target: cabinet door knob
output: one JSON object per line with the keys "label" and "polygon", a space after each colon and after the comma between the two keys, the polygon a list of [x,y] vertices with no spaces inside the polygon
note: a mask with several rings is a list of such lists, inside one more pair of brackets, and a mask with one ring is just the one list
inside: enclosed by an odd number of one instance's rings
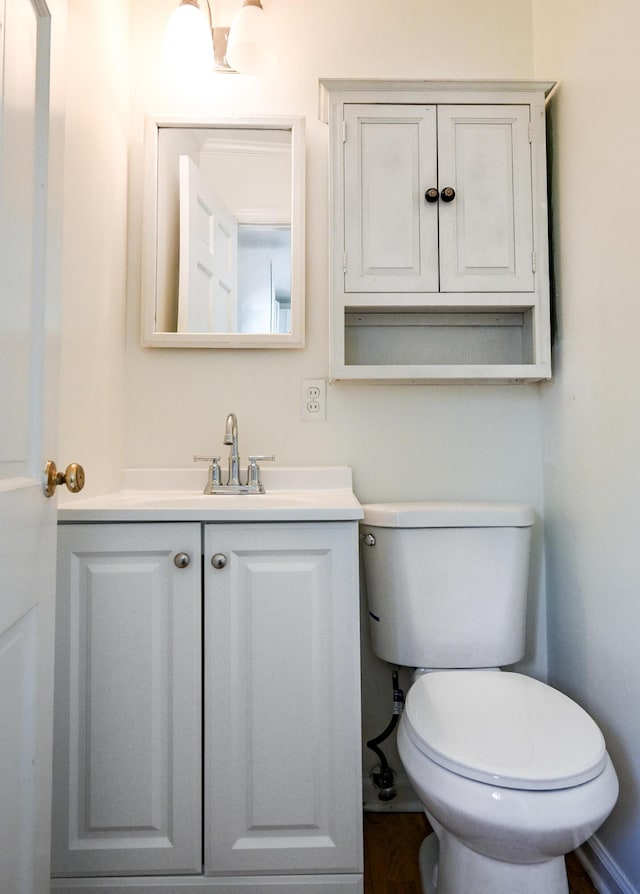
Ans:
{"label": "cabinet door knob", "polygon": [[225,567],[227,563],[227,557],[223,554],[217,553],[212,556],[211,563],[214,568],[219,570]]}
{"label": "cabinet door knob", "polygon": [[426,190],[425,194],[425,198],[428,203],[436,203],[439,198],[438,190],[434,187],[435,188],[430,188]]}
{"label": "cabinet door knob", "polygon": [[181,569],[189,566],[190,562],[190,556],[183,552],[179,552],[174,557],[174,563],[176,567]]}
{"label": "cabinet door knob", "polygon": [[441,192],[440,196],[443,202],[450,202],[454,200],[455,196],[455,190],[451,187],[445,187]]}

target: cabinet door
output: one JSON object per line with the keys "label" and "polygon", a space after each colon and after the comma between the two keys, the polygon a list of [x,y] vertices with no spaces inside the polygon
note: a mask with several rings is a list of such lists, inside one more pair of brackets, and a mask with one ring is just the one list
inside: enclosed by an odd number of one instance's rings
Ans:
{"label": "cabinet door", "polygon": [[[359,680],[359,618],[357,576],[357,526],[355,522],[206,526],[204,559],[205,589],[205,675],[207,691],[205,706],[205,875],[243,874],[361,872],[361,774]],[[212,555],[224,555],[227,564],[216,570],[211,564]]]}
{"label": "cabinet door", "polygon": [[[55,690],[53,854],[54,875],[101,875],[149,873],[192,873],[201,872],[201,591],[200,526],[196,524],[61,525],[60,529]],[[177,567],[173,559],[182,551],[192,560],[186,568]]]}
{"label": "cabinet door", "polygon": [[344,177],[345,181],[344,211],[345,223],[345,292],[438,292],[438,204],[426,202],[425,191],[437,186],[436,137],[436,107],[423,105],[368,105],[345,105]]}
{"label": "cabinet door", "polygon": [[531,155],[529,137],[529,105],[469,106],[438,106],[439,188],[453,187],[456,197],[450,202],[439,201],[440,241],[440,291],[445,292],[497,292],[534,291]]}

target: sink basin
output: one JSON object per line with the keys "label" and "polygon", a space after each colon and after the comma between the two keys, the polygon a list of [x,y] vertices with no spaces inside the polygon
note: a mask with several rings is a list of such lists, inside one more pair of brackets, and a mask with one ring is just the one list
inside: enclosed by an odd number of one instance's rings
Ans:
{"label": "sink basin", "polygon": [[349,520],[362,518],[362,510],[352,491],[351,470],[345,467],[278,467],[263,470],[263,480],[266,490],[265,494],[202,494],[207,474],[201,470],[129,470],[124,476],[126,487],[119,492],[93,497],[69,500],[60,505],[58,515],[60,522],[105,521],[282,521]]}

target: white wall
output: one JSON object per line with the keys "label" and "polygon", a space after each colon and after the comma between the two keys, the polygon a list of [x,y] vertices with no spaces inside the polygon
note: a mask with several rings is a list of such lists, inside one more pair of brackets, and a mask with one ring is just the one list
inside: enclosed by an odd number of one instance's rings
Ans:
{"label": "white wall", "polygon": [[[242,453],[276,451],[278,463],[347,462],[353,465],[361,499],[416,493],[416,474],[426,496],[437,486],[445,494],[519,495],[538,500],[536,388],[461,388],[332,386],[329,390],[327,423],[300,422],[300,379],[328,375],[328,235],[327,184],[328,128],[316,117],[319,76],[442,77],[529,77],[532,63],[529,0],[496,0],[480,5],[469,0],[441,3],[410,0],[399,7],[387,0],[338,2],[265,0],[278,37],[279,68],[266,80],[233,75],[213,75],[204,83],[187,85],[182,91],[161,73],[160,43],[173,0],[134,0],[132,57],[131,252],[127,370],[128,412],[126,462],[130,465],[188,466],[193,453],[221,448],[222,424],[229,409],[239,414]],[[171,351],[139,348],[139,321],[142,127],[144,112],[223,115],[298,114],[307,118],[307,348],[300,352]]]}
{"label": "white wall", "polygon": [[621,783],[620,798],[612,816],[595,838],[593,858],[611,868],[623,892],[640,891],[640,646],[640,561],[638,507],[640,500],[640,389],[637,376],[640,309],[637,262],[640,239],[640,189],[638,91],[640,79],[637,50],[640,10],[636,0],[573,0],[559,4],[551,0],[534,0],[536,75],[556,77],[562,83],[552,104],[553,152],[553,214],[558,320],[554,381],[544,389],[544,466],[550,680],[578,699],[601,724]]}
{"label": "white wall", "polygon": [[[129,118],[129,0],[68,0],[64,221],[63,244],[63,287],[60,385],[59,455],[55,457],[59,469],[76,460],[84,465],[87,478],[86,492],[99,493],[116,488],[123,463],[123,400],[126,284],[127,170]],[[58,490],[61,501],[69,497],[64,488]]]}
{"label": "white wall", "polygon": [[[127,466],[189,467],[193,453],[221,452],[224,419],[229,410],[238,413],[241,454],[275,452],[279,464],[348,464],[353,468],[356,493],[362,501],[425,498],[469,498],[528,501],[541,512],[542,498],[539,398],[537,386],[369,386],[339,384],[328,387],[327,422],[300,421],[300,379],[328,376],[328,127],[318,120],[318,78],[325,77],[451,78],[530,78],[532,71],[531,0],[447,0],[406,0],[400,5],[389,0],[265,0],[264,7],[274,26],[279,65],[269,77],[260,79],[237,75],[211,75],[203,83],[178,84],[161,67],[161,44],[165,24],[175,0],[133,0],[132,39],[130,258],[127,341],[127,415],[125,457]],[[295,352],[163,350],[139,348],[139,320],[143,114],[305,115],[307,136],[307,347]],[[365,736],[376,734],[386,725],[391,703],[390,670],[368,654],[365,641],[364,678]],[[527,666],[540,676],[545,673],[544,614],[540,607],[540,550],[535,550]]]}

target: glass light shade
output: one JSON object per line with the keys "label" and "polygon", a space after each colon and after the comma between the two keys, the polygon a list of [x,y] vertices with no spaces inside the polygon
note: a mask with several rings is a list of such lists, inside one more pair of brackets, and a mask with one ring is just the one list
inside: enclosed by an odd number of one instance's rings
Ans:
{"label": "glass light shade", "polygon": [[206,17],[199,7],[190,3],[182,3],[171,14],[166,27],[163,51],[163,57],[166,65],[176,72],[210,72],[213,67],[213,44],[211,31]]}
{"label": "glass light shade", "polygon": [[269,27],[262,7],[254,5],[246,5],[241,8],[234,18],[229,35],[226,57],[231,67],[242,74],[264,74],[275,66],[276,56],[270,45]]}

